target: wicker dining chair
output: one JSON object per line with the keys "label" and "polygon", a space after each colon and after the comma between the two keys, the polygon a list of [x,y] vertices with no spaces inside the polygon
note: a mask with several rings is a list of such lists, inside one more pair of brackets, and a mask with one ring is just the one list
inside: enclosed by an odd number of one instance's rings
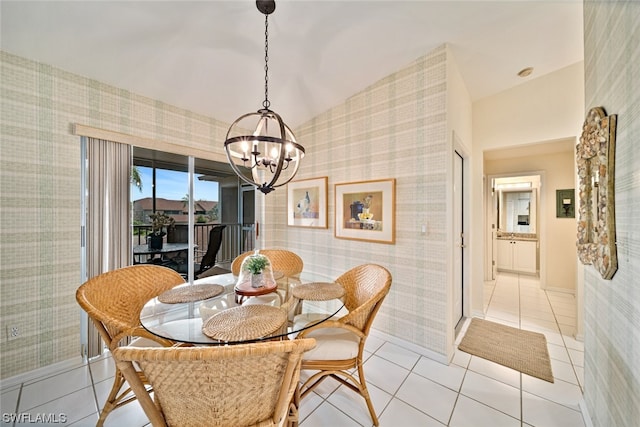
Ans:
{"label": "wicker dining chair", "polygon": [[[157,348],[141,348],[123,347],[113,350],[117,365],[138,396],[138,400],[153,426],[191,427],[214,426],[225,427],[298,425],[298,408],[294,399],[299,381],[301,354],[316,345],[313,339],[301,340],[289,340],[225,346]],[[134,363],[139,365],[153,388],[155,403],[146,391],[135,370]]]}
{"label": "wicker dining chair", "polygon": [[[292,251],[280,249],[260,249],[259,253],[266,256],[271,261],[271,267],[274,272],[280,272],[287,278],[299,278],[304,266],[302,258]],[[231,268],[233,275],[239,276],[242,263],[246,257],[255,253],[255,251],[248,251],[239,255],[232,261]],[[265,295],[249,298],[246,302],[250,304],[273,304],[278,302],[273,300],[276,295]],[[288,285],[284,286],[279,286],[278,292],[281,294],[279,300],[288,301]]]}
{"label": "wicker dining chair", "polygon": [[[303,398],[325,379],[330,376],[359,394],[365,399],[374,426],[380,425],[367,388],[363,366],[363,352],[372,322],[390,288],[392,280],[390,272],[384,267],[373,264],[364,264],[351,269],[335,280],[345,288],[344,305],[348,313],[336,320],[328,320],[302,331],[296,338],[315,338],[317,343],[316,348],[303,355],[302,370],[318,371],[305,380],[300,388],[300,394],[295,400]],[[296,328],[315,321],[304,313],[295,317],[294,322]],[[357,379],[349,370],[357,367]]]}
{"label": "wicker dining chair", "polygon": [[[90,279],[79,287],[76,292],[76,300],[89,316],[107,347],[112,351],[121,345],[138,346],[172,346],[173,342],[156,336],[145,330],[140,323],[140,313],[145,303],[149,300],[185,281],[180,274],[169,268],[156,265],[133,265],[101,274]],[[106,418],[111,411],[136,399],[124,379],[120,370],[116,368],[113,385],[101,412],[96,426],[102,426]],[[125,342],[133,337],[130,343]],[[142,375],[141,380],[146,381]]]}

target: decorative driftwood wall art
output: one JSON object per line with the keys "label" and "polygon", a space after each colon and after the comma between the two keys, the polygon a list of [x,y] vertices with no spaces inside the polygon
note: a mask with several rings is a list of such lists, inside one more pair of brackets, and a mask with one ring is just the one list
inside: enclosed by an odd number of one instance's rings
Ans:
{"label": "decorative driftwood wall art", "polygon": [[603,278],[608,280],[612,278],[618,268],[616,246],[614,189],[615,165],[616,115],[607,116],[603,107],[595,107],[588,111],[584,124],[581,137],[577,147],[577,167],[579,178],[579,214],[577,240],[578,253],[580,261],[584,264],[592,264],[600,273]]}

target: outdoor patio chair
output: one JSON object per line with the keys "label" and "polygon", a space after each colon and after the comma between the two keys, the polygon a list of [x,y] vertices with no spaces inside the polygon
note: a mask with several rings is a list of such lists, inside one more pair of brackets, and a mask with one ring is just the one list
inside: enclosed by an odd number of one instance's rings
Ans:
{"label": "outdoor patio chair", "polygon": [[195,271],[194,275],[196,279],[207,271],[215,266],[217,254],[220,249],[222,244],[223,232],[227,225],[219,225],[214,227],[209,231],[209,236],[207,250],[200,263],[195,265]]}

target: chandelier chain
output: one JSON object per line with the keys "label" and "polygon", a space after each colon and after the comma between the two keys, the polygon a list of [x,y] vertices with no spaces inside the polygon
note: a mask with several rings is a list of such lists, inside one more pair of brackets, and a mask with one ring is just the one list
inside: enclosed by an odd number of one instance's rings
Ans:
{"label": "chandelier chain", "polygon": [[265,64],[264,68],[265,72],[265,99],[262,106],[266,109],[269,109],[270,103],[268,99],[268,58],[269,60],[268,53],[268,16],[269,15],[265,14]]}

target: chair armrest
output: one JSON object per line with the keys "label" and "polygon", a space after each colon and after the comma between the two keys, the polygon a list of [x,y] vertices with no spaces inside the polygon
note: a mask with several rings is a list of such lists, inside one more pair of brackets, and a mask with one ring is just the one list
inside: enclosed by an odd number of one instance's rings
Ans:
{"label": "chair armrest", "polygon": [[360,330],[350,325],[345,324],[338,320],[326,320],[321,323],[311,327],[303,330],[297,335],[296,339],[300,338],[304,338],[310,333],[316,330],[324,329],[329,328],[338,328],[346,330],[355,334],[360,338],[365,337],[365,334]]}
{"label": "chair armrest", "polygon": [[168,340],[157,336],[149,332],[141,326],[134,327],[135,328],[122,332],[113,338],[112,343],[110,347],[110,351],[112,351],[119,346],[119,342],[123,339],[129,337],[141,337],[149,339],[154,341],[166,347],[172,347],[175,343],[174,341]]}

